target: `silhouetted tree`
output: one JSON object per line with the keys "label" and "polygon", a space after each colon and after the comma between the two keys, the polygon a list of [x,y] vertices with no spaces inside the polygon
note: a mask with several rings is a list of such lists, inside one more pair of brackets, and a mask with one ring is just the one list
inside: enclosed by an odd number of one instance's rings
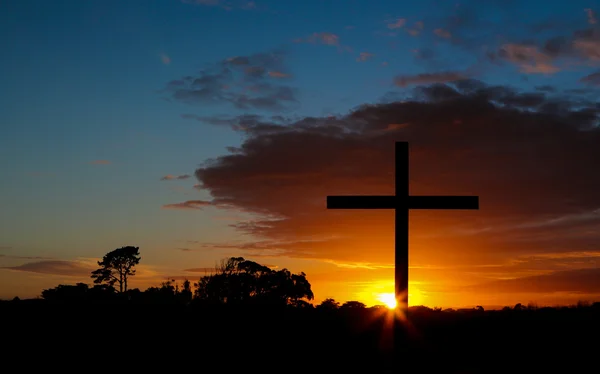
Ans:
{"label": "silhouetted tree", "polygon": [[127,284],[129,276],[134,276],[136,271],[134,268],[140,262],[141,258],[139,255],[139,247],[125,246],[114,250],[104,255],[103,260],[98,262],[100,268],[92,272],[91,278],[93,278],[95,283],[100,284],[104,283],[112,287],[115,283],[119,283],[119,292],[121,293],[127,290]]}
{"label": "silhouetted tree", "polygon": [[63,302],[67,301],[72,302],[84,302],[87,298],[87,294],[89,287],[86,283],[78,283],[75,285],[59,285],[55,288],[43,290],[41,294],[42,298],[49,301],[58,302]]}
{"label": "silhouetted tree", "polygon": [[522,310],[524,309],[521,303],[517,303],[514,307],[513,310],[518,311]]}
{"label": "silhouetted tree", "polygon": [[335,310],[339,309],[339,302],[336,301],[332,298],[328,298],[324,300],[317,306],[317,309],[331,310]]}
{"label": "silhouetted tree", "polygon": [[241,257],[232,257],[222,261],[215,269],[215,273],[201,278],[195,285],[195,296],[200,300],[213,303],[226,303],[230,304],[251,302],[287,305],[294,304],[303,299],[312,300],[314,296],[305,273],[293,274],[286,269],[276,271],[252,261],[246,260]]}
{"label": "silhouetted tree", "polygon": [[181,290],[178,294],[178,298],[184,303],[186,304],[192,301],[193,294],[191,286],[191,282],[189,280],[185,279]]}
{"label": "silhouetted tree", "polygon": [[366,307],[367,306],[363,303],[358,301],[347,301],[339,308],[344,309],[365,309]]}
{"label": "silhouetted tree", "polygon": [[314,307],[314,305],[304,300],[296,300],[294,301],[290,301],[290,305],[293,307],[303,309],[313,309]]}

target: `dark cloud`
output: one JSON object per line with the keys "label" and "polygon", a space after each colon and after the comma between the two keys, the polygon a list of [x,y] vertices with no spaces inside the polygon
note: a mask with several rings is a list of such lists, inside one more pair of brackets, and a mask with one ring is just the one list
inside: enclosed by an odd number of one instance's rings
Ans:
{"label": "dark cloud", "polygon": [[2,269],[7,269],[11,270],[47,274],[69,276],[90,276],[90,272],[96,269],[85,263],[74,261],[51,260],[53,261],[42,261],[26,263],[18,266],[6,267],[2,267]]}
{"label": "dark cloud", "polygon": [[[592,165],[600,164],[600,130],[598,126],[599,105],[576,96],[552,95],[542,92],[520,92],[505,86],[489,86],[479,81],[465,80],[448,84],[437,84],[416,89],[411,100],[363,106],[342,117],[305,118],[291,123],[273,122],[257,117],[240,119],[244,124],[227,123],[246,135],[243,144],[226,155],[210,161],[195,172],[202,187],[210,192],[216,205],[223,204],[258,214],[256,219],[233,224],[238,230],[258,237],[248,245],[247,250],[270,250],[272,254],[314,258],[390,263],[393,239],[390,212],[326,210],[325,196],[341,194],[391,194],[393,190],[393,141],[409,141],[411,145],[411,190],[413,194],[480,195],[480,211],[436,212],[419,211],[411,213],[412,257],[416,264],[433,259],[441,263],[474,263],[510,258],[527,253],[591,250],[598,242],[600,221],[594,211],[600,207],[600,176]],[[569,232],[579,232],[575,239]]]}
{"label": "dark cloud", "polygon": [[283,111],[294,107],[297,102],[295,89],[289,86],[277,83],[280,78],[289,77],[284,61],[285,53],[279,50],[269,53],[259,53],[249,56],[239,56],[228,58],[200,71],[196,76],[188,76],[172,81],[167,84],[166,90],[174,100],[189,104],[193,104],[218,106],[223,105],[244,111],[253,110]]}

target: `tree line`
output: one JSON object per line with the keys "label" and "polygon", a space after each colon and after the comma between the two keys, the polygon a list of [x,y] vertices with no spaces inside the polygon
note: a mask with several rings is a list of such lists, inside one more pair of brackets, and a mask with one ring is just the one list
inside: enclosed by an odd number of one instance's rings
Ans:
{"label": "tree line", "polygon": [[[41,295],[44,300],[55,302],[116,301],[133,301],[188,304],[193,303],[212,305],[252,305],[289,306],[299,308],[313,308],[314,294],[304,272],[295,274],[286,269],[276,270],[241,257],[233,257],[221,260],[212,273],[201,277],[198,281],[193,283],[187,278],[180,283],[173,279],[163,282],[157,287],[151,287],[143,291],[136,288],[132,289],[128,287],[129,279],[137,274],[135,268],[141,261],[139,247],[125,246],[106,253],[98,264],[99,268],[91,272],[93,286],[80,282],[74,285],[59,285],[53,288],[43,290]],[[316,307],[322,309],[345,309],[366,308],[365,304],[357,301],[350,301],[341,305],[330,297]]]}

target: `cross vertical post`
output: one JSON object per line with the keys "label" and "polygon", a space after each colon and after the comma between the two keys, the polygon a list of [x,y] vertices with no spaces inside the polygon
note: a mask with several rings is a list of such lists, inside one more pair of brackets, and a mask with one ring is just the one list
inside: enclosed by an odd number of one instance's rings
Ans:
{"label": "cross vertical post", "polygon": [[395,298],[398,306],[408,308],[409,250],[409,210],[407,204],[407,198],[409,195],[409,152],[408,143],[404,142],[396,142],[395,147],[395,203],[396,207],[395,212],[395,264],[394,268],[395,288]]}

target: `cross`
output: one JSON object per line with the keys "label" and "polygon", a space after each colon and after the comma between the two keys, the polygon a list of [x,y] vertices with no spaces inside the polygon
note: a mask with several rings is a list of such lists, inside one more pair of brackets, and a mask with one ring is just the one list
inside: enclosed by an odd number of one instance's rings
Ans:
{"label": "cross", "polygon": [[327,196],[327,209],[395,209],[395,297],[398,305],[404,308],[408,308],[409,232],[409,209],[479,209],[479,196],[409,196],[409,148],[407,142],[395,142],[395,195],[381,196]]}

